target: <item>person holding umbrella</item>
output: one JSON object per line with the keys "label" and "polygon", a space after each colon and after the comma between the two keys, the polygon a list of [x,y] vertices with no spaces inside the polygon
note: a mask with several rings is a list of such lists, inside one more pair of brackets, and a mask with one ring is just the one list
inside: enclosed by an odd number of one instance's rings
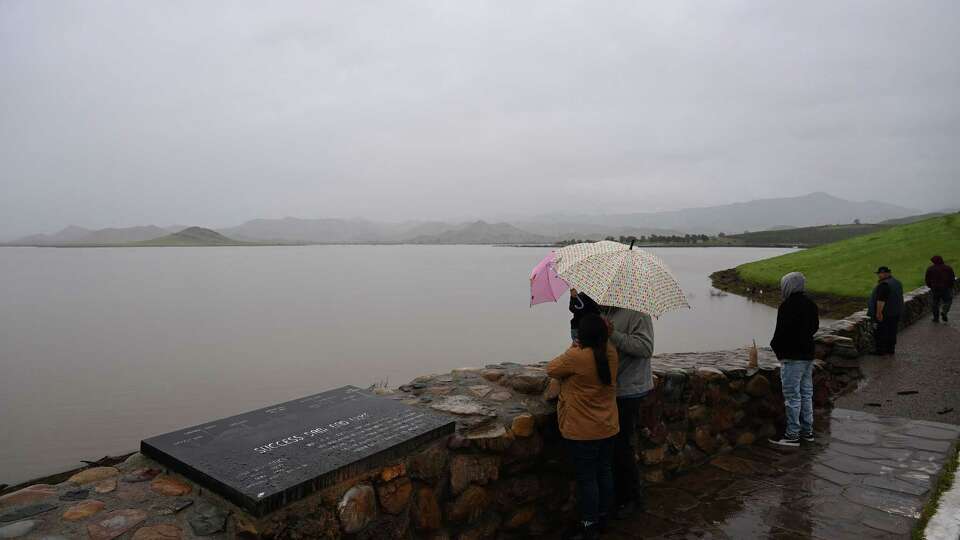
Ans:
{"label": "person holding umbrella", "polygon": [[617,372],[617,406],[620,430],[614,441],[614,465],[617,508],[617,517],[621,519],[645,508],[645,497],[635,456],[634,441],[642,400],[653,388],[651,361],[654,349],[654,332],[652,320],[649,315],[629,309],[612,307],[604,311],[610,331],[610,341],[615,347],[620,359]]}
{"label": "person holding umbrella", "polygon": [[614,440],[614,474],[618,518],[625,517],[643,508],[645,500],[633,446],[642,399],[653,389],[651,361],[654,349],[654,334],[652,318],[672,309],[689,306],[684,293],[664,262],[652,253],[616,242],[603,241],[567,246],[555,252],[555,267],[559,278],[596,301],[608,323],[609,339],[618,352],[617,387],[617,403],[619,431]]}

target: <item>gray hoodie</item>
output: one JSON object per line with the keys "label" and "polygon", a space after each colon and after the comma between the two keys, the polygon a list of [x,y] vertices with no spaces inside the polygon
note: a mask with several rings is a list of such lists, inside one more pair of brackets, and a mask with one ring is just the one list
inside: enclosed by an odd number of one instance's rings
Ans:
{"label": "gray hoodie", "polygon": [[614,330],[609,340],[616,347],[619,357],[617,380],[617,396],[621,398],[626,397],[636,397],[646,393],[653,389],[653,382],[651,366],[651,359],[654,348],[654,332],[651,316],[628,309],[603,307],[602,312],[613,324]]}
{"label": "gray hoodie", "polygon": [[782,296],[784,300],[788,299],[793,293],[804,291],[805,285],[805,276],[800,272],[790,272],[782,277],[781,282],[781,286]]}

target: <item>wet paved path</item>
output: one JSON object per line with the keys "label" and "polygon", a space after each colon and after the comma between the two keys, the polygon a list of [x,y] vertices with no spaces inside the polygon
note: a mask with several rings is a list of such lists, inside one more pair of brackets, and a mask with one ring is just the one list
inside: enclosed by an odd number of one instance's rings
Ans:
{"label": "wet paved path", "polygon": [[960,426],[880,415],[838,408],[816,419],[818,443],[798,449],[781,450],[759,444],[714,459],[707,465],[650,490],[647,511],[630,520],[613,523],[605,538],[722,539],[770,538],[775,539],[879,539],[908,537],[951,446],[960,434]]}
{"label": "wet paved path", "polygon": [[[836,402],[836,407],[863,410],[873,413],[956,424],[960,424],[960,321],[960,310],[954,310],[954,316],[948,324],[934,324],[926,316],[900,333],[896,355],[887,357],[867,356],[860,358],[860,368],[864,378],[856,392],[839,398]],[[918,392],[913,394],[897,394],[912,391]]]}

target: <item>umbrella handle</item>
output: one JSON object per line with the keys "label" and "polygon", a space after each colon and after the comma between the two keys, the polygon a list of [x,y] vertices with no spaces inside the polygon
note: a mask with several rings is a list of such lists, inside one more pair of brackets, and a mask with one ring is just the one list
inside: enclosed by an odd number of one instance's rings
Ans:
{"label": "umbrella handle", "polygon": [[630,247],[629,249],[632,250],[634,247],[635,241],[636,243],[636,238],[631,238]]}

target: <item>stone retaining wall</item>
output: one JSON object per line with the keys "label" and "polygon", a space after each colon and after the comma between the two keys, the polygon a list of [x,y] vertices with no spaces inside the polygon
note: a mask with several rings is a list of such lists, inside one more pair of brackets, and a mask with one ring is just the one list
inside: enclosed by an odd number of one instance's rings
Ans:
{"label": "stone retaining wall", "polygon": [[[449,415],[458,422],[456,433],[402,458],[388,466],[366,472],[257,520],[218,496],[137,453],[116,467],[98,467],[82,471],[59,485],[40,484],[0,497],[0,538],[131,538],[138,540],[216,537],[245,539],[424,538],[442,539],[519,538],[548,534],[567,526],[575,516],[572,475],[556,425],[555,406],[541,395],[547,384],[543,363],[528,365],[508,363],[456,370],[448,374],[421,377],[395,391],[380,391],[386,397]],[[644,399],[638,432],[637,455],[647,482],[658,483],[739,446],[748,445],[773,434],[783,415],[778,363],[768,349],[760,349],[759,367],[749,368],[747,349],[722,352],[657,355],[654,359],[655,389]],[[818,358],[815,362],[815,404],[821,407],[858,376],[856,357],[872,348],[872,328],[861,311],[817,333]],[[904,326],[927,315],[930,297],[924,288],[908,294]]]}
{"label": "stone retaining wall", "polygon": [[[817,358],[823,359],[834,368],[856,367],[856,358],[871,352],[874,348],[873,324],[864,309],[821,329],[815,336],[817,347]],[[904,295],[904,311],[900,320],[900,328],[902,329],[926,317],[931,317],[931,297],[929,288],[921,287]],[[955,294],[960,294],[960,281],[956,281],[954,288]]]}
{"label": "stone retaining wall", "polygon": [[[505,363],[478,368],[457,369],[448,374],[421,377],[395,391],[382,391],[385,397],[452,416],[458,431],[385,467],[366,472],[259,519],[138,453],[120,465],[87,470],[61,484],[33,487],[0,498],[0,515],[26,509],[13,524],[26,530],[23,537],[110,538],[118,530],[121,538],[198,538],[217,533],[221,538],[276,539],[339,538],[522,538],[556,532],[574,519],[573,479],[556,425],[555,405],[542,397],[547,381],[543,363],[531,365]],[[638,453],[647,482],[657,483],[732,449],[772,435],[783,413],[778,364],[769,350],[761,348],[758,368],[749,368],[746,349],[726,352],[658,355],[654,358],[655,390],[644,399],[637,443]],[[816,403],[826,404],[831,392],[839,390],[837,379],[826,363],[816,361]],[[0,522],[0,536],[17,531],[5,531]]]}

